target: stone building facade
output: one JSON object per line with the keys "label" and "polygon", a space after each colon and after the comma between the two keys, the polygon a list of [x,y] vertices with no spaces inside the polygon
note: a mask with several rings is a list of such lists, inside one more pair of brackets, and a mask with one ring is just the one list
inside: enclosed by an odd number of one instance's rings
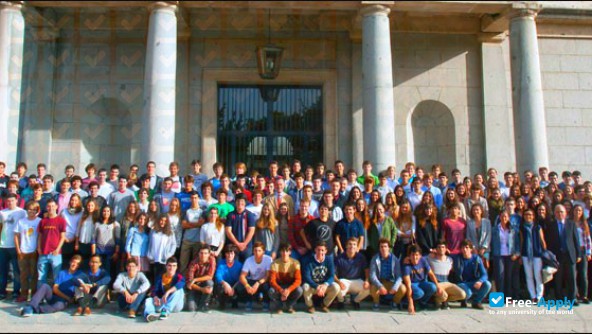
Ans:
{"label": "stone building facade", "polygon": [[[47,162],[50,172],[59,175],[68,162],[81,171],[89,161],[104,167],[117,162],[123,167],[155,159],[161,174],[165,174],[168,162],[175,160],[184,164],[199,157],[207,168],[221,158],[219,139],[220,85],[269,85],[314,86],[322,89],[322,158],[331,165],[337,158],[359,170],[364,159],[374,160],[379,169],[412,161],[426,167],[439,161],[447,171],[456,166],[465,174],[483,172],[488,167],[520,171],[546,164],[555,170],[580,169],[586,177],[592,175],[592,71],[592,5],[585,2],[428,1],[424,2],[356,1],[281,2],[151,1],[135,2],[95,1],[81,2],[3,1],[0,5],[0,139],[0,161],[6,161],[10,172],[19,160],[33,166],[39,162]],[[255,48],[269,41],[285,48],[279,76],[272,81],[259,78]]]}

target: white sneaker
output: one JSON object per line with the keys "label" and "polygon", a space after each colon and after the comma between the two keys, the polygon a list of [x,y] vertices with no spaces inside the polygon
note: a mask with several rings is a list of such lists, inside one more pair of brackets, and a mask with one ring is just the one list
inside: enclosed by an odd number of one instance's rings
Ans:
{"label": "white sneaker", "polygon": [[146,316],[146,320],[147,322],[151,322],[155,321],[159,319],[159,315],[155,313],[151,313],[153,314],[150,314]]}

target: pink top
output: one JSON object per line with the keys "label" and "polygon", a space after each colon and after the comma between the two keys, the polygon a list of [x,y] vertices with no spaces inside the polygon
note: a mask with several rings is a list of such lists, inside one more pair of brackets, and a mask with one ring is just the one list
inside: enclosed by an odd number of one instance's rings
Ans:
{"label": "pink top", "polygon": [[442,227],[449,252],[453,255],[460,254],[461,249],[460,247],[461,243],[466,237],[466,221],[460,217],[455,220],[448,218],[444,219]]}

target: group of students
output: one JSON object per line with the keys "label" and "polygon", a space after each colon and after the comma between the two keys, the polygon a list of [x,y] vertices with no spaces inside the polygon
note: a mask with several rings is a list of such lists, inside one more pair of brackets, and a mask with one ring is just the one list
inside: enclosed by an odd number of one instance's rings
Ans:
{"label": "group of students", "polygon": [[[252,310],[254,301],[261,300],[265,310],[294,312],[294,304],[303,296],[308,312],[315,312],[315,306],[327,313],[332,304],[343,309],[346,295],[351,294],[352,307],[359,310],[361,301],[371,295],[374,310],[386,302],[415,314],[416,308],[448,308],[450,300],[482,310],[482,302],[493,286],[513,299],[541,299],[553,292],[554,297],[589,303],[589,263],[591,259],[590,212],[592,201],[592,182],[583,182],[580,172],[563,172],[561,184],[556,173],[542,167],[537,174],[529,170],[522,176],[507,171],[502,182],[493,167],[484,175],[462,178],[460,170],[452,170],[450,182],[437,164],[429,173],[409,162],[397,176],[394,166],[376,176],[372,174],[372,162],[364,161],[362,175],[337,160],[334,171],[325,169],[324,163],[303,169],[299,161],[280,167],[276,161],[270,163],[268,177],[256,173],[247,174],[246,164],[238,163],[231,179],[218,162],[213,166],[214,178],[203,175],[200,161],[192,161],[192,173],[181,178],[178,163],[169,164],[170,175],[163,178],[155,175],[156,163],[148,162],[145,174],[138,176],[139,168],[133,165],[128,176],[120,175],[117,164],[108,171],[88,164],[86,179],[74,174],[74,166],[66,166],[66,175],[56,186],[42,163],[36,167],[39,175],[26,176],[26,165],[20,163],[10,177],[4,174],[5,165],[0,161],[0,229],[0,299],[6,299],[9,270],[14,275],[13,296],[16,302],[30,302],[21,311],[23,316],[61,311],[72,303],[79,305],[73,315],[89,315],[93,307],[102,307],[114,292],[120,307],[133,318],[142,306],[146,320],[165,319],[171,312],[204,310],[208,312],[214,299],[223,310],[230,301],[234,307],[245,301],[247,310]],[[553,283],[545,287],[545,273],[553,273]]]}

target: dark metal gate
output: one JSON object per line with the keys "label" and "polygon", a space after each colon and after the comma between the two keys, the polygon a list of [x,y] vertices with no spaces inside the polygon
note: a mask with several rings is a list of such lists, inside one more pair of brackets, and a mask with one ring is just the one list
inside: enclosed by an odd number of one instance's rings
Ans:
{"label": "dark metal gate", "polygon": [[290,163],[295,159],[301,159],[303,166],[323,161],[323,121],[322,86],[278,86],[232,85],[219,84],[218,89],[218,160],[224,164],[226,172],[234,174],[234,163],[245,162],[249,170],[255,169],[267,176],[268,162],[275,160],[281,164]]}

